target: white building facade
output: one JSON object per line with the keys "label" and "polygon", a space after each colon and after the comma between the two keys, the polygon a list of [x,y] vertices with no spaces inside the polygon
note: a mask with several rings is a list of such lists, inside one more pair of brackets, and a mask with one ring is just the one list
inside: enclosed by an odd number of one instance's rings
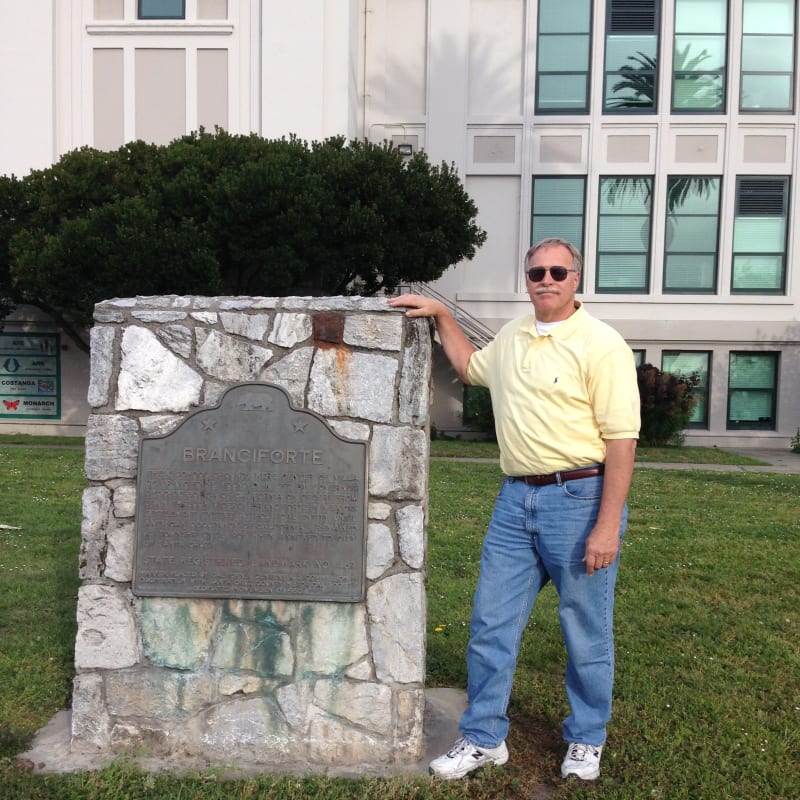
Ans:
{"label": "white building facade", "polygon": [[[24,175],[83,145],[112,150],[133,139],[164,143],[202,126],[278,138],[293,133],[308,141],[338,134],[423,147],[432,161],[456,164],[489,238],[475,259],[449,269],[433,287],[492,329],[529,310],[521,261],[532,240],[563,235],[582,249],[586,262],[580,295],[590,312],[617,327],[641,360],[668,371],[701,376],[700,397],[686,440],[688,444],[786,447],[800,427],[800,231],[797,219],[798,132],[797,13],[796,0],[295,0],[5,0],[0,6],[0,174]],[[14,375],[35,369],[24,357],[47,334],[59,400],[49,415],[1,407],[0,431],[81,433],[89,410],[85,401],[88,358],[44,319],[19,309],[0,338],[0,395],[10,405],[25,395]],[[442,364],[437,373],[433,424],[442,432],[461,433],[460,388]]]}

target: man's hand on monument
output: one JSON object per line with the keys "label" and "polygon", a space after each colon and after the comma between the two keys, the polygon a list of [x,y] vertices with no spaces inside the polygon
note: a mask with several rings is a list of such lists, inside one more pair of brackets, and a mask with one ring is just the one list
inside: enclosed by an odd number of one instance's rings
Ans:
{"label": "man's hand on monument", "polygon": [[392,307],[405,307],[409,309],[405,315],[411,318],[416,317],[428,317],[437,318],[444,314],[448,313],[446,307],[439,301],[425,296],[407,293],[399,296],[390,298],[387,303]]}
{"label": "man's hand on monument", "polygon": [[407,317],[426,317],[435,319],[440,341],[446,355],[462,382],[468,383],[466,375],[469,360],[475,348],[467,338],[446,306],[440,301],[420,295],[410,294],[404,294],[397,297],[390,298],[388,302],[391,307],[400,308],[404,307],[409,309],[405,312]]}

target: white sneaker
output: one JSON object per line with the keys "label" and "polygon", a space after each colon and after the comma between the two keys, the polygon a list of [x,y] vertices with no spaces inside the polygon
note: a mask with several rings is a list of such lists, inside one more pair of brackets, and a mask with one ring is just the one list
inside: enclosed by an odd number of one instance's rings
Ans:
{"label": "white sneaker", "polygon": [[433,776],[445,779],[460,779],[470,772],[487,764],[504,765],[508,760],[508,752],[505,742],[494,748],[485,748],[474,745],[461,736],[447,753],[431,761],[428,772]]}
{"label": "white sneaker", "polygon": [[595,746],[587,744],[574,742],[569,745],[566,756],[561,766],[561,773],[563,778],[573,777],[588,781],[597,779],[600,774],[600,762],[603,746]]}

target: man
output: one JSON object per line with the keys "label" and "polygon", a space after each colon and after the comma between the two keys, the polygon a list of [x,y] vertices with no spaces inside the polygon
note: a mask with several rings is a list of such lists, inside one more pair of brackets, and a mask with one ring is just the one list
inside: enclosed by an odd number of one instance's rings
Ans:
{"label": "man", "polygon": [[393,307],[408,307],[407,316],[434,318],[444,352],[463,382],[490,388],[504,478],[483,545],[467,653],[468,705],[459,725],[461,735],[451,750],[430,762],[431,773],[442,778],[459,778],[487,763],[504,764],[509,759],[505,740],[509,725],[507,709],[522,633],[541,587],[551,580],[559,593],[559,616],[567,654],[566,690],[571,712],[562,725],[568,748],[561,769],[563,778],[597,779],[611,708],[614,664],[613,607],[620,543],[627,522],[627,501],[640,422],[637,379],[631,351],[616,330],[589,315],[575,296],[583,263],[579,252],[563,239],[545,239],[526,253],[526,286],[535,313],[507,324],[487,347],[476,352],[443,303],[409,293],[389,300]]}

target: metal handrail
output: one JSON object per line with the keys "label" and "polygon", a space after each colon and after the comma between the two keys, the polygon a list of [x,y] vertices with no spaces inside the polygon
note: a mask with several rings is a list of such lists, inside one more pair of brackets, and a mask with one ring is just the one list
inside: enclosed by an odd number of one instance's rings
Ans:
{"label": "metal handrail", "polygon": [[450,312],[473,345],[481,349],[495,337],[494,331],[464,310],[461,306],[424,283],[407,283],[400,287],[402,291],[408,291],[435,299],[442,303]]}

